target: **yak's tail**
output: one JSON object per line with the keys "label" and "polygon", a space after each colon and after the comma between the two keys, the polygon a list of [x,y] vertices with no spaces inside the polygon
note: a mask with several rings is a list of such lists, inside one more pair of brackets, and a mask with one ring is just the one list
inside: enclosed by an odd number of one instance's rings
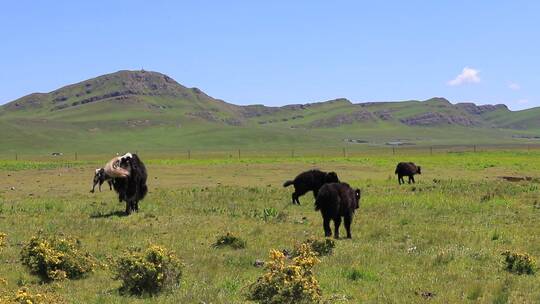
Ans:
{"label": "yak's tail", "polygon": [[148,188],[146,184],[142,184],[144,185],[141,185],[140,198],[140,200],[144,199],[144,198],[148,192]]}
{"label": "yak's tail", "polygon": [[286,181],[283,185],[283,187],[287,187],[295,183],[293,182],[295,181],[290,180],[288,181]]}
{"label": "yak's tail", "polygon": [[331,201],[331,196],[328,190],[324,186],[319,192],[317,196],[314,204],[315,208],[315,211],[322,210],[320,209],[325,209],[327,204]]}

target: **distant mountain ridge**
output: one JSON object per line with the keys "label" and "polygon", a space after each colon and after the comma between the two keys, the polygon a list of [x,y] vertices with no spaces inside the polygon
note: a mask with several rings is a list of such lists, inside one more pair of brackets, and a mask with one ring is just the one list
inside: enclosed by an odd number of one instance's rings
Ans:
{"label": "distant mountain ridge", "polygon": [[[432,134],[418,139],[419,142],[440,140],[463,141],[453,133],[464,128],[475,132],[488,133],[496,140],[504,139],[512,141],[540,130],[540,107],[521,111],[511,111],[504,104],[488,105],[477,105],[473,103],[450,103],[446,98],[436,97],[422,101],[417,100],[355,103],[343,98],[320,102],[288,105],[277,107],[261,105],[236,105],[211,97],[198,88],[188,88],[166,75],[157,72],[124,70],[65,86],[48,93],[35,93],[19,98],[0,107],[0,127],[16,132],[20,132],[30,139],[34,137],[46,138],[61,134],[66,137],[61,140],[78,144],[82,138],[93,138],[100,144],[106,134],[128,128],[130,133],[150,134],[167,127],[169,135],[183,138],[196,132],[204,133],[214,129],[234,136],[228,140],[242,144],[248,139],[235,137],[235,133],[256,134],[267,134],[273,140],[287,142],[288,138],[299,138],[298,143],[316,140],[298,135],[307,132],[328,136],[338,142],[355,134],[364,134],[382,141],[420,132]],[[19,145],[20,138],[13,133],[0,136],[7,145]],[[206,133],[205,137],[196,140],[208,139],[207,147],[213,147],[217,141],[224,145],[219,138],[213,139],[214,134]],[[170,144],[164,135],[160,135],[166,144]],[[228,134],[221,134],[222,138],[228,139]]]}

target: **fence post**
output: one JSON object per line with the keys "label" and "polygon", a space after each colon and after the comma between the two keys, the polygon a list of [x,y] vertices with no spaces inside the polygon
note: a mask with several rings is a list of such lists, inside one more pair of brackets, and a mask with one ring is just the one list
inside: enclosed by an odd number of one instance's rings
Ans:
{"label": "fence post", "polygon": [[15,153],[15,160],[18,161],[18,153]]}
{"label": "fence post", "polygon": [[75,161],[79,160],[78,159],[78,156],[76,151],[75,153]]}
{"label": "fence post", "polygon": [[476,145],[474,145],[474,152],[476,153],[477,152]]}
{"label": "fence post", "polygon": [[189,149],[187,155],[188,153],[188,160],[191,159],[191,152]]}
{"label": "fence post", "polygon": [[395,148],[393,145],[392,150],[394,156],[395,154]]}
{"label": "fence post", "polygon": [[433,155],[433,148],[434,147],[430,146],[430,155]]}
{"label": "fence post", "polygon": [[241,156],[241,152],[239,148],[238,150],[238,157],[240,160]]}
{"label": "fence post", "polygon": [[292,149],[291,156],[293,159],[295,157],[295,153],[294,149]]}
{"label": "fence post", "polygon": [[346,158],[346,148],[343,148],[343,157]]}

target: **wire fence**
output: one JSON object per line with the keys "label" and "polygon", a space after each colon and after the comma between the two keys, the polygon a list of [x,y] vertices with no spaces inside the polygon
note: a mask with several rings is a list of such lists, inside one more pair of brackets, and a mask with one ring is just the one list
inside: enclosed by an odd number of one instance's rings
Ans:
{"label": "wire fence", "polygon": [[[209,159],[246,159],[269,158],[297,158],[308,157],[331,158],[349,158],[378,155],[437,155],[451,153],[475,153],[505,151],[511,151],[528,153],[540,151],[540,143],[538,144],[505,144],[459,145],[438,145],[424,146],[408,145],[382,146],[352,145],[341,147],[318,149],[301,148],[279,149],[255,149],[243,148],[213,151],[192,149],[173,151],[160,151],[130,150],[148,159],[204,160]],[[78,152],[55,152],[38,154],[34,153],[6,153],[0,154],[0,160],[25,161],[101,161],[117,154],[113,152],[109,153],[86,153]]]}

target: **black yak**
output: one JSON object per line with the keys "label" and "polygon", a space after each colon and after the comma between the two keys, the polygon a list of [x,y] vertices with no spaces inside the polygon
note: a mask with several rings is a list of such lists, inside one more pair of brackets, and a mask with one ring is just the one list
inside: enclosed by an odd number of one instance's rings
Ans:
{"label": "black yak", "polygon": [[138,211],[138,202],[146,196],[148,189],[146,184],[147,176],[147,172],[145,166],[136,154],[127,153],[119,159],[118,167],[126,170],[129,174],[125,177],[117,177],[113,179],[113,188],[118,194],[119,202],[126,201],[126,214],[129,214],[134,211]]}
{"label": "black yak", "polygon": [[106,180],[109,186],[110,190],[112,190],[112,177],[106,174],[105,170],[104,168],[100,168],[95,170],[95,172],[93,180],[93,184],[92,189],[89,191],[94,194],[95,190],[95,186],[98,185],[100,193],[101,191],[101,186]]}
{"label": "black yak", "polygon": [[351,224],[355,210],[359,208],[361,193],[359,189],[353,189],[346,183],[329,183],[322,186],[315,201],[315,210],[320,210],[323,218],[323,226],[326,237],[330,237],[332,233],[330,226],[330,221],[334,220],[334,238],[339,239],[339,228],[341,223],[341,219],[343,216],[345,228],[347,233],[347,238],[351,238]]}
{"label": "black yak", "polygon": [[408,176],[408,183],[415,183],[414,176],[416,174],[421,174],[421,168],[420,166],[416,166],[414,163],[410,162],[400,162],[396,167],[395,172],[398,176],[398,182],[400,185],[405,183],[403,178],[404,176]]}
{"label": "black yak", "polygon": [[335,172],[331,172],[327,173],[319,170],[310,170],[300,174],[293,180],[286,181],[283,185],[285,187],[292,185],[294,185],[295,190],[292,194],[292,203],[300,205],[299,197],[312,190],[315,198],[316,198],[319,190],[324,184],[334,182],[339,182],[338,176]]}

